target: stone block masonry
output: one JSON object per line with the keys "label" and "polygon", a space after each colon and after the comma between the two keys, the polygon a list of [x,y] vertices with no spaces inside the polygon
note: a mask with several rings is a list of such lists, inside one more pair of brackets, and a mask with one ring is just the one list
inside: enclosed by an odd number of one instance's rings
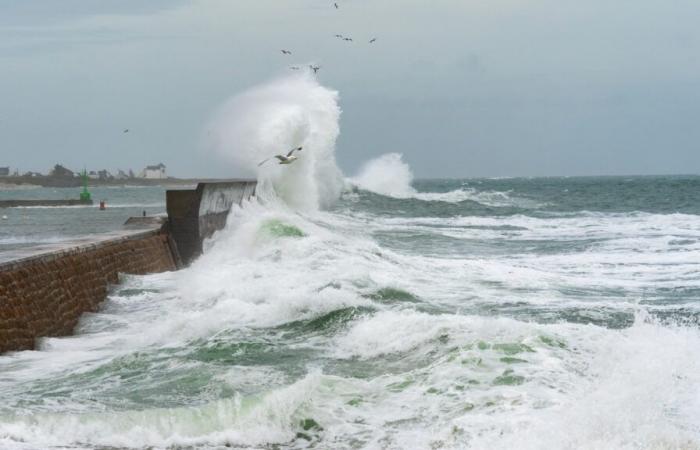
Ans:
{"label": "stone block masonry", "polygon": [[[225,226],[231,208],[255,195],[256,182],[251,180],[229,180],[214,182],[200,183],[195,190],[168,191],[166,195],[168,218],[133,218],[126,222],[127,229],[92,237],[78,238],[66,243],[38,246],[0,253],[0,353],[35,348],[37,338],[71,335],[83,312],[96,311],[106,296],[110,285],[118,282],[118,273],[143,274],[175,270],[188,264],[202,253],[203,241]],[[151,227],[145,231],[132,230],[135,227]]]}
{"label": "stone block masonry", "polygon": [[175,270],[176,266],[166,234],[157,229],[146,231],[125,231],[113,233],[95,240],[83,240],[54,248],[33,249],[26,254],[14,254],[11,261],[0,262],[0,352],[34,349],[37,338],[71,335],[83,312],[95,311],[106,296],[109,286],[118,282],[118,274],[144,274]]}

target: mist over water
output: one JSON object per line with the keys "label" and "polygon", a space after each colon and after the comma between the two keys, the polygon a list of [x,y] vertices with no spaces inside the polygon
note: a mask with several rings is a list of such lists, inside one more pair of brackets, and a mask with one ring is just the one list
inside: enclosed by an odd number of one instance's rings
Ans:
{"label": "mist over water", "polygon": [[[700,177],[676,177],[468,180],[415,180],[399,154],[387,154],[369,162],[356,176],[345,179],[335,164],[335,143],[339,129],[338,93],[323,87],[307,73],[253,88],[227,102],[213,119],[211,147],[261,181],[260,196],[232,210],[226,227],[207,242],[205,254],[182,272],[127,277],[112,290],[101,311],[85,316],[75,337],[43,339],[39,351],[0,355],[0,447],[9,449],[284,448],[396,449],[521,448],[661,449],[700,448],[700,328]],[[288,166],[258,162],[301,144],[300,160]]]}

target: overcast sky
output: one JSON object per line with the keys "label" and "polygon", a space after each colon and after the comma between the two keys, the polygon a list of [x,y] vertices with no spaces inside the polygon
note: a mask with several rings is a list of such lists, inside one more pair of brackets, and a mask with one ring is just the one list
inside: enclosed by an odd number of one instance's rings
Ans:
{"label": "overcast sky", "polygon": [[[232,170],[199,147],[204,127],[214,111],[230,96],[285,72],[291,63],[320,63],[319,82],[339,91],[342,113],[337,154],[341,168],[351,176],[365,160],[389,152],[401,152],[417,176],[428,177],[700,173],[700,0],[338,0],[339,10],[327,0],[0,0],[0,166],[45,172],[58,161],[72,168],[138,168],[163,161],[175,176],[233,176]],[[337,32],[355,38],[351,44],[333,37]],[[294,51],[291,57],[280,54],[282,47]]]}

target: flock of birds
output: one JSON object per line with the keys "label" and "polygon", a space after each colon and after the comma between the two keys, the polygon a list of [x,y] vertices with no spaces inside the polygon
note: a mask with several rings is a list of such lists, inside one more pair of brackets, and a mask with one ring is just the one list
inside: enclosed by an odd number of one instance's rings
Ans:
{"label": "flock of birds", "polygon": [[[293,154],[296,152],[302,151],[302,147],[300,146],[292,149],[286,154],[279,154],[261,161],[258,165],[258,168],[273,158],[279,159],[279,164],[287,165],[292,163],[298,159],[298,156]],[[335,37],[346,42],[354,42],[351,37],[341,35],[336,33]],[[321,66],[312,64],[307,67],[316,74],[321,68]],[[284,49],[280,50],[283,55],[289,56],[293,54],[292,50]],[[369,44],[373,44],[378,40],[375,36],[368,41]],[[301,66],[289,66],[290,70],[300,70]],[[333,3],[335,9],[339,9],[338,3]]]}
{"label": "flock of birds", "polygon": [[[287,154],[279,154],[264,160],[257,165],[261,166],[268,161],[274,158],[278,159],[280,164],[290,164],[297,160],[298,156],[293,154],[302,150],[301,146],[291,149]],[[346,42],[354,42],[353,38],[340,34],[336,34],[335,37]],[[315,74],[321,69],[320,65],[311,64],[307,67]],[[286,56],[291,56],[293,52],[287,49],[281,49],[281,53]],[[290,70],[301,70],[300,66],[294,65],[296,66],[289,66]],[[369,44],[373,44],[378,40],[375,36],[368,41]],[[339,5],[336,1],[333,5],[335,9],[339,9]],[[122,131],[124,134],[129,133],[130,129],[126,128]]]}
{"label": "flock of birds", "polygon": [[[259,166],[270,159],[275,158],[280,159],[280,164],[289,164],[297,159],[297,156],[292,155],[294,151],[299,151],[303,148],[300,147],[292,149],[287,155],[277,155],[262,162]],[[354,42],[353,38],[339,34],[335,34],[334,36],[339,39],[346,42]],[[321,68],[321,66],[315,64],[311,64],[307,67],[316,75]],[[287,49],[280,49],[281,53],[287,56],[291,56],[293,52]],[[301,70],[301,66],[294,65],[289,67],[290,70],[296,71]],[[369,44],[373,44],[377,41],[377,37],[372,37],[368,42]],[[334,1],[333,5],[336,10],[340,8],[338,3]],[[125,134],[131,132],[127,127],[121,131]]]}
{"label": "flock of birds", "polygon": [[[354,42],[353,38],[339,34],[335,34],[335,37],[346,42]],[[314,64],[308,66],[310,70],[311,70],[316,74],[322,67]],[[281,53],[284,55],[293,55],[292,51],[287,49],[280,49]],[[288,68],[295,71],[302,69],[300,66],[295,65]],[[375,36],[368,41],[369,44],[373,44],[378,40]],[[339,9],[339,5],[336,1],[333,5],[334,5],[335,9]]]}

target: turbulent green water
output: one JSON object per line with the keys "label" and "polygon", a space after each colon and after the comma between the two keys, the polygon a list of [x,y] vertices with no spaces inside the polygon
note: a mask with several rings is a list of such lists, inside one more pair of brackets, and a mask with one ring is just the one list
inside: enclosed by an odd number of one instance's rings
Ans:
{"label": "turbulent green water", "polygon": [[[228,227],[213,238],[205,255],[184,271],[140,277],[128,276],[114,289],[100,312],[86,316],[75,337],[43,340],[40,351],[0,356],[0,447],[13,449],[74,448],[431,448],[700,448],[700,187],[700,177],[571,178],[420,180],[412,188],[388,195],[357,188],[347,190],[329,211],[297,213],[269,196],[233,211]],[[125,205],[159,205],[156,190],[113,190]],[[14,215],[2,230],[4,238],[24,239],[24,231]],[[26,212],[40,222],[67,211],[46,209]],[[54,237],[69,236],[66,225]]]}

